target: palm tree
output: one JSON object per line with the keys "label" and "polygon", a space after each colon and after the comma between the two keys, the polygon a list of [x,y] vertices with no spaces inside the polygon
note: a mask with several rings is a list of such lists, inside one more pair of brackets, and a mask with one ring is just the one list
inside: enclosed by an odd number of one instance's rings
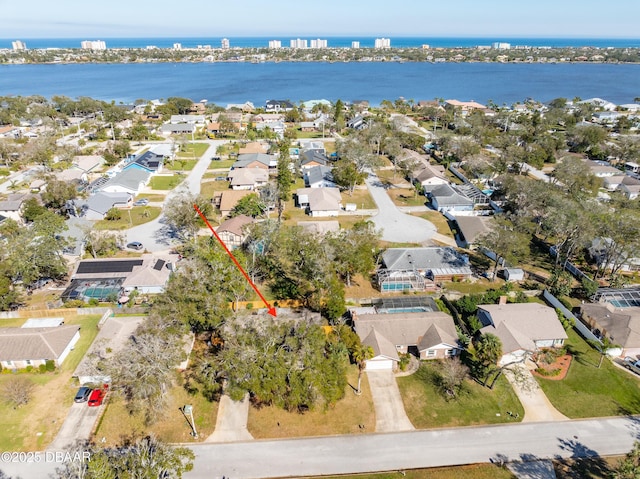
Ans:
{"label": "palm tree", "polygon": [[374,352],[371,346],[365,346],[359,343],[352,352],[352,356],[354,361],[358,367],[358,379],[357,388],[355,392],[356,396],[361,394],[361,380],[362,374],[366,367],[366,361],[374,356]]}

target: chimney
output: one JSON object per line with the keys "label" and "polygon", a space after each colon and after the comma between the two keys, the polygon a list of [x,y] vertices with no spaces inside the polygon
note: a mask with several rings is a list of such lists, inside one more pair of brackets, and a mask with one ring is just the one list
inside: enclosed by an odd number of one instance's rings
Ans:
{"label": "chimney", "polygon": [[507,296],[505,295],[499,297],[499,301],[498,303],[499,305],[503,305],[507,304]]}

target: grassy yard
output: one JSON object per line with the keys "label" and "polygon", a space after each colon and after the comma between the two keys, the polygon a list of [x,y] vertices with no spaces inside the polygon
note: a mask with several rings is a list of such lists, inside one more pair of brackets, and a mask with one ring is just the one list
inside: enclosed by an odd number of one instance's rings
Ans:
{"label": "grassy yard", "polygon": [[567,349],[574,357],[565,380],[559,381],[536,378],[548,398],[559,411],[571,418],[601,417],[634,414],[640,414],[640,380],[627,372],[619,369],[607,360],[603,361],[601,368],[597,368],[600,358],[600,354],[592,348],[574,330],[570,330],[568,334]]}
{"label": "grassy yard", "polygon": [[388,194],[396,206],[422,206],[426,204],[426,199],[423,195],[415,194],[415,190],[407,188],[392,188],[387,190]]}
{"label": "grassy yard", "polygon": [[122,210],[122,217],[117,220],[101,220],[95,223],[94,228],[100,230],[121,230],[147,223],[155,219],[160,215],[162,208],[149,206],[135,206],[128,210]]}
{"label": "grassy yard", "polygon": [[136,199],[147,199],[151,202],[162,202],[166,199],[166,195],[162,194],[141,194],[136,196]]}
{"label": "grassy yard", "polygon": [[511,422],[515,421],[506,412],[518,413],[523,418],[524,410],[511,387],[505,378],[500,378],[492,391],[469,379],[465,380],[462,390],[457,399],[448,401],[436,385],[437,380],[436,371],[437,363],[423,363],[418,371],[413,375],[397,379],[407,415],[416,428],[453,427]]}
{"label": "grassy yard", "polygon": [[198,161],[197,159],[190,159],[177,157],[173,162],[169,162],[165,165],[169,170],[176,171],[190,171],[194,168]]}
{"label": "grassy yard", "polygon": [[[8,403],[0,402],[0,449],[17,451],[30,450],[40,450],[47,446],[54,438],[66,416],[68,408],[71,406],[77,387],[72,380],[71,375],[97,334],[97,325],[100,315],[86,316],[78,316],[70,312],[65,318],[65,324],[81,324],[80,338],[60,369],[52,373],[39,374],[35,373],[19,373],[33,382],[35,386],[30,403],[14,410]],[[1,374],[0,379],[0,386],[13,378],[14,374]]]}
{"label": "grassy yard", "polygon": [[[326,410],[320,409],[302,414],[287,412],[277,407],[250,408],[248,422],[248,429],[255,439],[272,438],[280,438],[345,434],[351,434],[372,433],[375,428],[375,417],[372,398],[365,373],[362,378],[362,393],[359,397],[355,395],[351,386],[356,386],[358,373],[356,366],[350,366],[348,373],[348,385],[345,391],[345,397],[334,406]],[[364,429],[360,429],[359,425],[365,425]]]}
{"label": "grassy yard", "polygon": [[230,181],[207,181],[201,183],[201,193],[204,197],[209,198],[213,197],[218,192],[228,190],[230,189]]}
{"label": "grassy yard", "polygon": [[228,169],[237,161],[234,159],[229,159],[227,160],[212,160],[209,166],[209,169]]}
{"label": "grassy yard", "polygon": [[181,183],[184,179],[184,175],[176,174],[178,175],[164,176],[155,176],[151,178],[150,185],[152,189],[157,190],[170,190],[174,188]]}
{"label": "grassy yard", "polygon": [[352,203],[356,204],[357,209],[374,209],[377,207],[374,201],[369,192],[367,188],[358,188],[350,195],[348,191],[341,192],[342,204]]}
{"label": "grassy yard", "polygon": [[447,219],[439,212],[431,210],[425,212],[415,213],[413,215],[427,220],[434,224],[438,233],[449,237],[454,238],[454,236],[452,232]]}
{"label": "grassy yard", "polygon": [[206,151],[209,147],[209,143],[189,143],[185,145],[184,151],[177,152],[177,157],[192,159],[193,158],[200,158]]}
{"label": "grassy yard", "polygon": [[[160,419],[153,424],[145,426],[142,414],[129,414],[122,399],[115,394],[110,397],[103,415],[95,434],[101,440],[104,436],[106,446],[111,446],[121,443],[123,438],[132,436],[137,437],[152,433],[165,442],[178,443],[199,442],[205,439],[213,432],[216,422],[218,403],[208,401],[200,394],[191,395],[181,386],[175,386],[169,390],[168,406]],[[180,409],[187,404],[193,405],[194,418],[199,438],[195,440],[190,434],[191,430],[188,423]]]}
{"label": "grassy yard", "polygon": [[508,469],[492,464],[476,464],[456,467],[449,467],[409,470],[403,471],[402,475],[397,471],[379,473],[335,476],[324,476],[324,479],[397,479],[401,478],[406,479],[510,479],[515,477]]}

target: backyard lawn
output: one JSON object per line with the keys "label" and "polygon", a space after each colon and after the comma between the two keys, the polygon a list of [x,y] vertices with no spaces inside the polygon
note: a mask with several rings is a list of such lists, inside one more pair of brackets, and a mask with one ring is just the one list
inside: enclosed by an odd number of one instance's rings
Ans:
{"label": "backyard lawn", "polygon": [[584,339],[574,330],[567,331],[569,338],[566,343],[568,352],[574,356],[565,380],[557,381],[536,377],[541,387],[554,406],[565,415],[571,418],[601,417],[634,414],[640,414],[640,379],[629,373],[616,367],[608,360],[604,360],[600,369],[597,368],[600,358],[600,354],[588,345]]}
{"label": "backyard lawn", "polygon": [[174,188],[182,182],[185,176],[177,173],[176,175],[166,176],[152,176],[150,184],[151,188],[155,190],[170,190]]}
{"label": "backyard lawn", "polygon": [[[101,315],[77,316],[74,311],[64,315],[66,325],[81,324],[80,338],[60,369],[54,372],[44,373],[18,373],[19,376],[25,377],[32,381],[35,386],[30,402],[16,409],[4,402],[0,402],[0,449],[12,451],[41,450],[52,441],[63,422],[72,403],[77,387],[72,380],[71,375],[97,334],[97,324]],[[17,375],[3,373],[0,377],[0,387]]]}
{"label": "backyard lawn", "polygon": [[162,208],[158,207],[144,206],[135,206],[128,210],[121,210],[122,214],[121,218],[117,220],[101,220],[95,223],[94,228],[100,230],[121,230],[147,223],[155,219],[160,215]]}
{"label": "backyard lawn", "polygon": [[[295,412],[289,412],[273,406],[258,409],[251,407],[249,411],[248,426],[249,431],[256,439],[330,435],[341,434],[358,434],[375,432],[375,417],[373,403],[366,375],[362,375],[362,393],[359,397],[355,395],[352,386],[356,387],[358,374],[357,367],[351,365],[348,372],[348,384],[345,391],[345,397],[332,407],[327,410],[321,408],[302,414]],[[364,428],[358,427],[364,424]]]}
{"label": "backyard lawn", "polygon": [[511,422],[517,421],[507,413],[518,414],[521,419],[524,414],[524,410],[511,387],[505,378],[500,378],[492,391],[470,379],[465,381],[457,399],[446,398],[436,385],[438,381],[436,371],[437,363],[429,363],[423,362],[418,371],[410,376],[397,378],[398,383],[407,415],[416,428],[421,429],[440,427],[454,427]]}

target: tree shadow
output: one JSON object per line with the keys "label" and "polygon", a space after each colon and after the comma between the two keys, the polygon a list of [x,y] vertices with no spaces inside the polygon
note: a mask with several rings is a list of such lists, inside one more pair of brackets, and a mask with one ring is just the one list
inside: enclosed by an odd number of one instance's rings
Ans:
{"label": "tree shadow", "polygon": [[557,462],[569,468],[571,475],[569,477],[583,478],[588,477],[610,477],[611,473],[609,466],[603,458],[595,451],[579,441],[577,435],[570,439],[558,438],[560,448],[570,454],[568,458],[561,456],[556,457]]}

